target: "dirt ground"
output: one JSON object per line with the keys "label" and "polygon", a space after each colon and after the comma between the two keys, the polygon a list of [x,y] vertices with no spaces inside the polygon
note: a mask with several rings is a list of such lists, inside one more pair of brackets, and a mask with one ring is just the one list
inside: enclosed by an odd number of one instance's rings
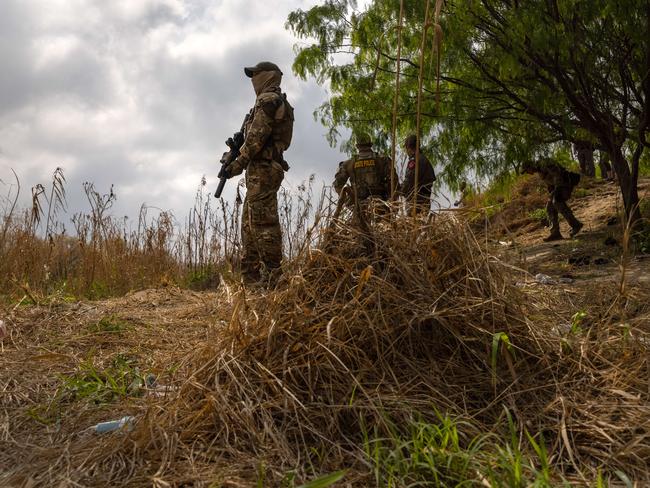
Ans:
{"label": "dirt ground", "polygon": [[[591,283],[609,281],[621,281],[621,273],[624,268],[626,282],[631,285],[649,286],[650,282],[650,255],[638,254],[625,258],[623,231],[622,202],[617,184],[594,180],[590,180],[582,184],[568,203],[576,216],[584,225],[582,230],[574,239],[568,238],[569,226],[560,215],[561,232],[566,238],[560,241],[544,242],[543,238],[550,232],[538,219],[513,230],[505,230],[496,241],[490,243],[495,253],[522,270],[521,282],[534,282],[536,274],[544,274],[555,280],[561,279],[563,286],[581,286]],[[650,199],[650,179],[642,179],[639,186],[640,199]]]}
{"label": "dirt ground", "polygon": [[[6,322],[7,335],[0,343],[0,486],[8,486],[2,482],[3,475],[25,470],[26,475],[21,486],[30,486],[28,471],[32,461],[54,450],[65,451],[66,445],[91,436],[102,436],[88,429],[98,423],[118,419],[126,415],[138,416],[147,409],[149,398],[166,394],[177,387],[183,374],[183,359],[200,343],[204,343],[221,325],[228,312],[218,307],[217,294],[212,292],[196,292],[171,288],[135,292],[120,298],[94,302],[62,303],[0,308],[0,318]],[[80,394],[85,387],[91,388],[97,384],[92,377],[92,371],[105,381],[103,371],[115,371],[112,378],[119,383],[121,374],[127,383],[135,377],[155,376],[156,384],[151,387],[130,388],[128,392],[113,391],[110,400],[97,394]]]}

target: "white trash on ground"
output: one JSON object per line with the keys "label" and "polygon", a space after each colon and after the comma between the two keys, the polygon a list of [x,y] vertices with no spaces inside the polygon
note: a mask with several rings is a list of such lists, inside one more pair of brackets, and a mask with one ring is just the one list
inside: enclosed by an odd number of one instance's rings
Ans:
{"label": "white trash on ground", "polygon": [[103,422],[97,424],[90,429],[94,430],[97,433],[105,433],[123,429],[131,430],[135,421],[135,417],[131,416],[125,416],[119,419],[111,421]]}

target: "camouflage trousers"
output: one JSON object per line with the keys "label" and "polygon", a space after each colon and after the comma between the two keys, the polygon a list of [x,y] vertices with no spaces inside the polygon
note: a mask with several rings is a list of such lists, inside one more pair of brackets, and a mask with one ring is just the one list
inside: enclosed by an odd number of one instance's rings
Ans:
{"label": "camouflage trousers", "polygon": [[572,191],[572,187],[567,187],[561,186],[555,188],[551,194],[546,206],[547,213],[551,226],[551,233],[559,233],[560,231],[558,213],[563,215],[568,223],[573,228],[579,227],[581,225],[580,221],[576,218],[566,202],[570,198]]}
{"label": "camouflage trousers", "polygon": [[282,237],[278,213],[277,194],[284,176],[284,172],[280,164],[272,161],[259,160],[250,162],[247,168],[245,180],[247,191],[244,203],[241,228],[243,253],[241,267],[244,278],[251,281],[260,279],[268,272],[280,267],[282,256]]}

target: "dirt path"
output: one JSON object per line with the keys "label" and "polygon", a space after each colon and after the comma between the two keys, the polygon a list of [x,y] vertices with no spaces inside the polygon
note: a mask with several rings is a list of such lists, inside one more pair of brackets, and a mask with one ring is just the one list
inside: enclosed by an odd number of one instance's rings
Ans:
{"label": "dirt path", "polygon": [[[575,214],[584,224],[582,231],[573,239],[566,238],[560,241],[544,242],[543,238],[548,234],[548,230],[538,221],[529,223],[513,232],[505,233],[501,239],[493,245],[494,252],[525,271],[522,275],[522,280],[529,281],[539,273],[547,275],[554,279],[565,278],[563,283],[568,284],[573,279],[579,286],[588,282],[621,281],[621,271],[625,269],[625,279],[632,285],[650,286],[650,256],[638,255],[624,259],[624,253],[622,223],[622,204],[618,188],[615,184],[598,181],[589,181],[581,185],[569,203]],[[650,179],[645,179],[640,182],[639,191],[641,198],[650,199]],[[561,216],[560,223],[563,235],[568,236],[569,226]]]}

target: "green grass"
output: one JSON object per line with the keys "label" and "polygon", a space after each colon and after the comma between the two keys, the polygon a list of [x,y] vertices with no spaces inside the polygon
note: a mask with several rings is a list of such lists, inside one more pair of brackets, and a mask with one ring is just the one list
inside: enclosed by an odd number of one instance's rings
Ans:
{"label": "green grass", "polygon": [[544,221],[547,220],[547,213],[545,208],[537,208],[537,209],[530,211],[528,215],[530,217],[529,218],[540,221]]}
{"label": "green grass", "polygon": [[215,283],[217,283],[217,273],[213,270],[211,266],[198,270],[190,272],[189,276],[187,277],[187,281],[186,286],[193,290],[205,290],[214,287]]}
{"label": "green grass", "polygon": [[92,324],[87,328],[91,332],[101,334],[116,334],[118,335],[133,327],[131,323],[114,315],[110,315],[102,318],[97,322]]}
{"label": "green grass", "polygon": [[[385,419],[390,431],[389,435],[379,435],[377,426],[371,431],[363,427],[363,445],[367,461],[372,467],[374,478],[374,486],[390,488],[409,486],[444,488],[457,487],[491,486],[497,488],[514,488],[535,487],[540,488],[567,487],[571,484],[550,464],[547,446],[551,443],[540,433],[532,436],[526,429],[520,430],[510,414],[506,410],[505,423],[494,432],[475,435],[469,433],[477,431],[471,423],[452,418],[436,411],[436,421],[413,420],[407,426],[399,428]],[[609,479],[625,480],[625,473],[612,473],[606,476],[599,471],[592,486],[609,486]]]}
{"label": "green grass", "polygon": [[587,189],[583,188],[575,188],[573,192],[572,197],[577,198],[583,198],[589,196],[593,194],[593,192]]}
{"label": "green grass", "polygon": [[145,382],[145,375],[141,374],[134,360],[125,355],[118,354],[113,357],[109,366],[105,368],[98,368],[91,357],[80,364],[78,370],[72,375],[63,377],[59,394],[62,400],[74,401],[79,400],[86,400],[98,404],[110,403],[116,400],[139,393]]}

